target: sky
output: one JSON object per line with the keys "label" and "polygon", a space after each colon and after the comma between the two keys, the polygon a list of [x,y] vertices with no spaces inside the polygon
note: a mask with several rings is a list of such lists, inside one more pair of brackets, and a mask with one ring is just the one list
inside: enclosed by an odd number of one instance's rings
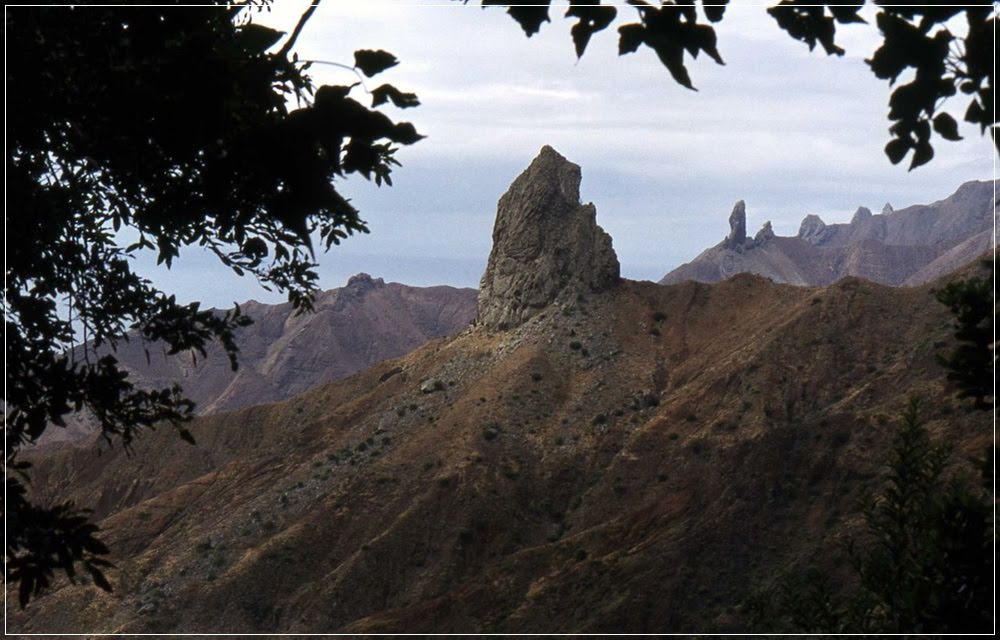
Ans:
{"label": "sky", "polygon": [[[427,138],[398,152],[392,187],[378,188],[355,175],[336,185],[360,210],[372,233],[352,237],[318,257],[321,289],[341,286],[358,271],[411,285],[477,286],[488,258],[497,199],[546,143],[582,168],[581,199],[596,204],[598,223],[611,234],[625,278],[654,281],[725,237],[734,201],[746,200],[748,233],[753,234],[769,219],[778,235],[794,235],[804,215],[819,214],[827,223],[847,222],[859,205],[878,212],[887,201],[896,208],[943,199],[965,181],[994,176],[994,154],[990,140],[963,122],[961,143],[936,141],[932,163],[911,172],[887,160],[889,85],[873,76],[864,61],[879,45],[875,24],[838,26],[838,43],[848,51],[842,58],[815,51],[781,31],[762,5],[735,2],[716,27],[724,67],[703,56],[686,62],[697,92],[676,85],[650,49],[618,57],[616,25],[635,20],[634,9],[619,5],[619,22],[593,37],[582,59],[576,60],[564,3],[556,2],[540,32],[530,39],[501,8],[481,8],[477,3],[325,0],[310,19],[295,48],[301,58],[352,64],[354,49],[385,49],[396,55],[401,64],[367,81],[369,88],[387,82],[418,95],[422,105],[408,110],[384,109],[395,120],[410,120]],[[146,256],[137,269],[182,300],[199,300],[219,308],[248,299],[279,303],[285,296],[264,291],[256,281],[231,274],[207,253],[191,248],[168,271]],[[254,20],[291,32],[307,1],[279,0],[274,10]],[[350,70],[315,64],[310,71],[316,84],[349,84],[358,79]],[[951,109],[964,113],[964,100]]]}

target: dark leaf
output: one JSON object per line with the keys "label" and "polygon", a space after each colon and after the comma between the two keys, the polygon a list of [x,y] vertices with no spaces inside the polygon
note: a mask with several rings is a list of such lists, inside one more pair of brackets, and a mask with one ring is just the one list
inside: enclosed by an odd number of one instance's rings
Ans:
{"label": "dark leaf", "polygon": [[[101,541],[96,538],[90,537],[83,540],[83,547],[89,552],[94,554],[105,555],[109,553],[109,548]],[[89,561],[93,564],[100,565],[101,563],[110,564],[106,561],[99,559],[92,559]],[[93,527],[96,533],[96,526]]]}
{"label": "dark leaf", "polygon": [[885,153],[893,164],[898,164],[905,156],[911,148],[911,143],[907,140],[899,138],[894,138],[885,146]]}
{"label": "dark leaf", "polygon": [[720,22],[723,18],[726,6],[728,4],[728,0],[707,0],[707,3],[703,3],[703,9],[708,20],[714,23]]}
{"label": "dark leaf", "polygon": [[93,580],[94,584],[106,592],[110,593],[113,592],[113,588],[101,570],[94,566],[88,566],[87,569]]}
{"label": "dark leaf", "polygon": [[929,142],[919,142],[914,147],[914,152],[909,170],[912,170],[927,163],[933,158],[934,154],[932,146]]}
{"label": "dark leaf", "polygon": [[907,68],[926,64],[932,41],[905,19],[886,12],[880,12],[875,19],[884,38],[882,44],[867,62],[877,77],[893,82]]}
{"label": "dark leaf", "polygon": [[846,2],[835,4],[828,4],[827,6],[836,21],[842,24],[859,23],[865,23],[865,21],[858,13],[864,4],[864,0],[854,0],[854,3]]}
{"label": "dark leaf", "polygon": [[34,577],[30,574],[25,574],[23,575],[15,576],[15,579],[19,577],[20,579],[20,583],[18,589],[18,596],[19,604],[22,609],[28,604],[34,587]]}
{"label": "dark leaf", "polygon": [[347,97],[354,85],[350,86],[336,85],[323,85],[316,91],[315,95],[314,104],[318,107],[323,108],[334,105],[341,105]]}
{"label": "dark leaf", "polygon": [[836,27],[834,18],[826,16],[824,6],[811,3],[801,4],[795,0],[783,0],[777,5],[766,10],[776,21],[781,29],[785,30],[790,36],[807,44],[811,52],[819,41],[828,55],[843,55],[844,50],[835,44],[835,37]]}
{"label": "dark leaf", "polygon": [[984,132],[991,120],[991,116],[980,104],[976,99],[970,101],[964,117],[965,121],[975,124],[979,124]]}
{"label": "dark leaf", "polygon": [[[692,25],[689,30],[691,43],[695,47],[695,51],[700,50],[704,51],[718,64],[724,64],[723,60],[717,49],[717,37],[713,28],[707,25]],[[696,53],[691,54],[696,56]]]}
{"label": "dark leaf", "polygon": [[624,25],[618,28],[619,38],[619,55],[636,52],[643,42],[645,35],[645,27],[639,23],[633,23]]}
{"label": "dark leaf", "polygon": [[696,90],[692,84],[691,80],[683,61],[683,47],[679,44],[673,41],[665,40],[660,40],[653,46],[654,50],[661,61],[666,67],[676,82],[689,89]]}
{"label": "dark leaf", "polygon": [[406,122],[402,122],[395,125],[390,135],[390,139],[401,144],[413,144],[426,136],[418,134],[415,128],[411,123]]}
{"label": "dark leaf", "polygon": [[358,50],[354,52],[355,65],[366,77],[371,77],[381,72],[398,64],[397,58],[392,54],[383,50]]}
{"label": "dark leaf", "polygon": [[405,93],[388,84],[384,84],[371,91],[373,97],[372,106],[375,107],[390,101],[397,107],[402,108],[416,107],[420,104],[416,94],[412,93]]}
{"label": "dark leaf", "polygon": [[[542,23],[550,21],[548,13],[549,9],[549,2],[546,0],[543,2],[539,2],[535,5],[527,5],[509,6],[507,12],[514,20],[518,22],[527,36],[530,37],[539,31]],[[505,5],[505,3],[484,0],[483,6],[496,5]]]}
{"label": "dark leaf", "polygon": [[617,14],[617,10],[612,6],[602,6],[595,2],[591,4],[583,4],[578,1],[571,4],[565,17],[578,17],[578,22],[570,29],[578,58],[582,56],[592,35],[597,32],[604,29],[613,21]]}
{"label": "dark leaf", "polygon": [[962,139],[958,132],[958,125],[954,118],[947,113],[943,112],[937,115],[933,121],[934,130],[944,138],[951,141],[957,141]]}

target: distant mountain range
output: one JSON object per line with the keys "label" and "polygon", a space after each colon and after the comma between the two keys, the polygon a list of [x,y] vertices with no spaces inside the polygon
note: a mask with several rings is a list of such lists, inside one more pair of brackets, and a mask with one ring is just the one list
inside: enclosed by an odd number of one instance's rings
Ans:
{"label": "distant mountain range", "polygon": [[119,357],[131,374],[150,386],[165,385],[179,380],[191,398],[196,401],[199,413],[213,413],[288,398],[316,385],[345,377],[378,362],[405,354],[430,340],[452,335],[467,327],[474,317],[475,290],[445,286],[415,287],[394,283],[362,273],[351,277],[344,287],[321,292],[315,298],[315,312],[296,315],[290,303],[271,305],[252,302],[243,305],[242,311],[254,319],[254,324],[240,331],[237,342],[240,349],[240,367],[234,374],[222,353],[212,354],[195,364],[187,357],[155,356],[147,366],[145,355],[138,344],[119,352]]}
{"label": "distant mountain range", "polygon": [[[249,301],[240,307],[255,323],[238,331],[239,369],[233,373],[221,348],[213,344],[206,357],[195,361],[189,354],[167,355],[162,344],[143,345],[139,339],[120,344],[115,355],[138,388],[163,388],[179,382],[187,396],[196,402],[196,412],[203,415],[286,399],[321,383],[339,379],[382,361],[403,355],[431,340],[452,335],[467,327],[475,315],[476,290],[445,286],[415,287],[392,283],[361,273],[350,278],[345,287],[319,292],[314,300],[315,312],[296,315],[290,303],[272,305]],[[78,417],[66,429],[48,428],[44,442],[76,439],[94,428],[88,419]]]}
{"label": "distant mountain range", "polygon": [[827,285],[847,276],[855,276],[881,284],[910,286],[922,284],[947,274],[976,259],[990,247],[996,206],[993,181],[971,181],[964,184],[951,196],[928,205],[916,205],[895,211],[888,203],[879,214],[873,214],[868,208],[860,207],[849,224],[825,224],[819,216],[809,215],[803,219],[797,237],[775,236],[768,221],[752,239],[746,232],[746,208],[743,201],[737,202],[730,217],[730,234],[719,244],[706,250],[693,260],[671,271],[660,280],[661,285],[685,281],[716,282],[740,273],[754,273],[781,283],[801,285]]}

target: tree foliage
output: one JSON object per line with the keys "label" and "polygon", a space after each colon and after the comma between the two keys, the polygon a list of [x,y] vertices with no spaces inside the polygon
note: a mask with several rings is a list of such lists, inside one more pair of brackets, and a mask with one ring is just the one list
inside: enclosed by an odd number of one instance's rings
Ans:
{"label": "tree foliage", "polygon": [[[932,134],[949,141],[961,140],[956,115],[985,133],[988,128],[1000,153],[994,114],[994,37],[997,15],[994,7],[915,3],[904,5],[876,2],[875,23],[882,37],[881,45],[867,62],[873,74],[894,87],[889,100],[890,139],[884,151],[894,165],[910,155],[910,170],[933,159]],[[723,20],[729,0],[665,0],[658,6],[642,0],[627,0],[639,19],[618,26],[619,55],[634,53],[644,46],[652,50],[678,84],[695,90],[685,60],[704,53],[718,64],[723,64],[713,24]],[[846,51],[836,43],[837,25],[866,24],[860,13],[865,0],[827,4],[813,0],[783,0],[766,11],[789,36],[806,44],[812,51],[818,43],[828,55],[843,55]],[[571,0],[565,17],[577,20],[570,31],[578,57],[582,56],[592,36],[610,26],[620,14],[614,6],[600,4],[600,0]],[[545,0],[511,6],[497,0],[482,0],[483,6],[504,6],[530,38],[549,20],[550,2]],[[963,112],[949,112],[944,109],[946,101],[960,93],[970,96]]]}
{"label": "tree foliage", "polygon": [[809,633],[980,633],[992,629],[992,564],[993,532],[988,481],[980,485],[965,478],[947,478],[950,451],[947,446],[934,442],[920,419],[919,404],[915,399],[904,411],[887,460],[881,488],[864,506],[865,531],[850,542],[848,551],[856,586],[847,592],[834,586],[828,576],[814,567],[784,576],[773,589],[759,594],[750,601],[756,627],[763,631],[784,630]]}
{"label": "tree foliage", "polygon": [[884,489],[867,506],[864,513],[867,526],[866,539],[852,548],[852,558],[861,583],[861,593],[852,604],[853,616],[863,629],[883,632],[909,633],[985,631],[992,626],[992,584],[990,507],[982,488],[957,480],[947,481],[944,476],[950,451],[948,447],[934,442],[921,422],[918,403],[914,400],[904,412],[887,465]]}
{"label": "tree foliage", "polygon": [[[48,506],[32,504],[19,452],[71,413],[86,410],[98,418],[104,437],[119,436],[127,446],[138,430],[165,421],[175,424],[184,440],[194,440],[181,425],[192,416],[193,405],[177,386],[158,390],[135,389],[113,355],[119,341],[132,339],[165,344],[170,353],[190,352],[204,356],[209,342],[219,340],[236,369],[235,329],[250,322],[238,309],[223,313],[180,302],[133,272],[130,260],[140,251],[151,251],[169,268],[184,246],[203,247],[238,274],[251,274],[265,286],[285,292],[297,309],[309,310],[315,283],[313,237],[326,249],[351,234],[368,230],[356,209],[338,191],[335,183],[352,173],[388,184],[398,147],[421,139],[412,123],[397,122],[351,97],[358,85],[314,87],[307,71],[311,65],[290,51],[315,6],[308,9],[290,36],[252,21],[257,6],[208,6],[201,8],[96,6],[92,7],[13,7],[7,9],[7,225],[8,239],[4,296],[7,378],[6,396],[7,576],[20,584],[21,605],[49,583],[56,568],[73,577],[77,561],[105,588],[100,555],[106,552],[84,514],[70,504]],[[356,70],[371,78],[398,61],[388,52],[362,50],[355,53]],[[390,100],[399,108],[418,105],[417,97],[384,83],[372,96],[372,108]]]}
{"label": "tree foliage", "polygon": [[994,327],[995,305],[992,282],[986,276],[977,276],[950,283],[936,293],[937,300],[950,309],[955,319],[955,335],[958,345],[947,357],[939,357],[939,362],[949,370],[948,377],[958,388],[960,397],[971,398],[978,409],[990,409],[993,405],[993,374],[995,363]]}

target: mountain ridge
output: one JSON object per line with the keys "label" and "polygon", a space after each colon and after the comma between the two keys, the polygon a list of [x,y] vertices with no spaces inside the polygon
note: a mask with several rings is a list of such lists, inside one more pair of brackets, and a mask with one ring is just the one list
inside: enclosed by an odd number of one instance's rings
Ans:
{"label": "mountain ridge", "polygon": [[915,205],[894,211],[887,202],[880,215],[860,206],[849,223],[826,224],[815,213],[805,216],[796,236],[775,236],[767,221],[754,239],[748,239],[746,233],[746,208],[742,200],[737,202],[730,217],[731,232],[721,243],[704,251],[693,260],[669,272],[658,282],[666,284],[688,280],[715,282],[742,272],[755,273],[779,282],[800,285],[826,285],[846,276],[856,276],[892,286],[912,286],[928,282],[974,260],[991,246],[995,206],[993,181],[970,181],[963,184],[952,195],[927,205]]}
{"label": "mountain ridge", "polygon": [[[359,273],[351,277],[343,287],[317,292],[314,302],[315,312],[298,315],[290,303],[272,304],[249,301],[240,306],[243,313],[254,319],[254,323],[236,331],[236,343],[240,350],[238,371],[233,372],[220,345],[210,344],[206,357],[194,359],[187,353],[168,355],[164,347],[136,340],[119,344],[114,354],[137,388],[164,388],[180,382],[186,396],[195,401],[197,414],[209,414],[288,398],[318,384],[341,378],[388,358],[398,357],[430,340],[457,333],[469,326],[475,314],[476,290],[446,286],[412,287]],[[42,441],[43,447],[59,442],[73,442],[97,431],[93,419],[77,414],[66,429],[50,427]]]}

